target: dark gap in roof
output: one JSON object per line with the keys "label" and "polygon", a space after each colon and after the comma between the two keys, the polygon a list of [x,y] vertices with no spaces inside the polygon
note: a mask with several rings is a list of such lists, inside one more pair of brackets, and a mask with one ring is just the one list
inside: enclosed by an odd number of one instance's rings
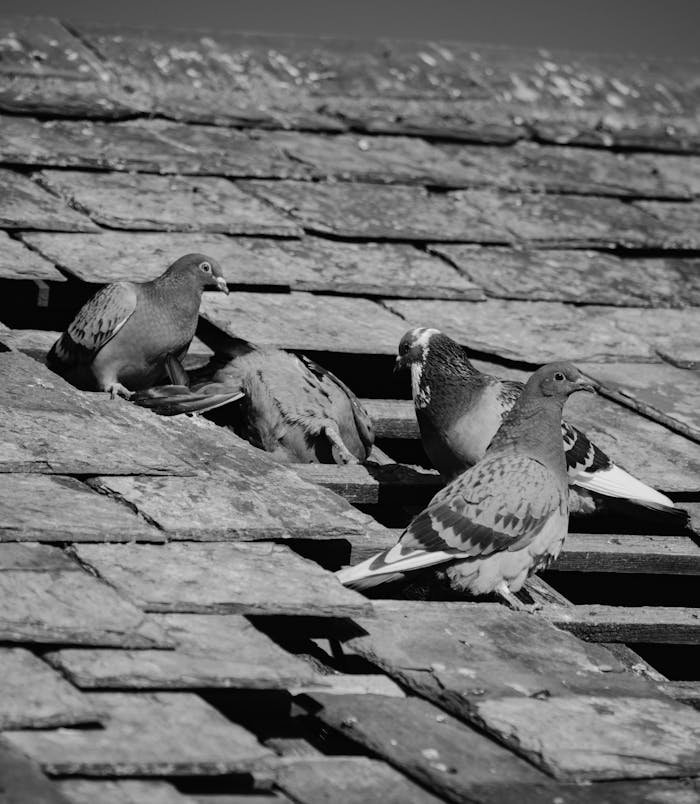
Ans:
{"label": "dark gap in roof", "polygon": [[[164,779],[183,794],[192,796],[203,795],[252,795],[261,793],[261,789],[251,774],[224,774],[222,775],[192,776],[169,776]],[[154,777],[144,777],[149,781]],[[105,780],[109,777],[99,777]],[[196,735],[192,735],[195,740]]]}
{"label": "dark gap in roof", "polygon": [[575,604],[597,604],[635,607],[642,606],[676,606],[692,608],[700,608],[700,601],[698,597],[698,577],[693,575],[674,575],[623,573],[559,572],[553,569],[542,573],[542,578]]}
{"label": "dark gap in roof", "polygon": [[670,680],[675,681],[700,681],[700,645],[679,645],[636,643],[631,646],[642,658]]}
{"label": "dark gap in roof", "polygon": [[378,398],[410,399],[410,387],[406,386],[403,380],[393,374],[394,356],[386,355],[345,353],[295,349],[291,351],[299,355],[306,355],[324,368],[335,374],[352,389],[357,397]]}

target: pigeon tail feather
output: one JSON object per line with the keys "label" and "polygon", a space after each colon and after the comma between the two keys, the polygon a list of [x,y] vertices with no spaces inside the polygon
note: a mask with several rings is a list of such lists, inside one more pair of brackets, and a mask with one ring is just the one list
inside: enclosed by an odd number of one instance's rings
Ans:
{"label": "pigeon tail feather", "polygon": [[589,491],[612,497],[627,499],[633,502],[655,508],[659,506],[671,509],[675,508],[673,501],[665,495],[639,480],[614,463],[608,468],[589,473],[584,471],[570,477],[571,482]]}
{"label": "pigeon tail feather", "polygon": [[339,570],[336,575],[343,585],[358,589],[366,588],[395,580],[407,572],[427,568],[434,565],[453,561],[465,556],[457,552],[416,550],[402,556],[400,541],[397,545],[357,565]]}

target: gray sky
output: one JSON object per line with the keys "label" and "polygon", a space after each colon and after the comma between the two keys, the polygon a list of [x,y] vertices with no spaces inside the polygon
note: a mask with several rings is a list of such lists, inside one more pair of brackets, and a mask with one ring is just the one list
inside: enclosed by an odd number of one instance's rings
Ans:
{"label": "gray sky", "polygon": [[336,0],[143,0],[120,0],[108,3],[103,0],[1,0],[0,13],[46,14],[72,21],[89,21],[161,27],[226,29],[275,33],[326,34],[362,37],[391,36],[406,38],[437,38],[501,44],[610,52],[624,52],[685,58],[699,58],[700,0],[356,0],[340,2]]}

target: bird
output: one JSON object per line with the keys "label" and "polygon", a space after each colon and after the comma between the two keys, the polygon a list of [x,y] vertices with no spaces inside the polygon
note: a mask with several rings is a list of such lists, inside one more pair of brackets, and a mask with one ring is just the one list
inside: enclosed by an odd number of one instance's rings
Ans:
{"label": "bird", "polygon": [[305,356],[298,356],[277,348],[257,346],[244,339],[217,335],[214,345],[215,353],[208,364],[188,374],[171,359],[167,362],[173,385],[148,389],[134,396],[133,401],[157,412],[171,414],[198,410],[198,397],[204,410],[212,395],[240,392],[242,399],[236,404],[221,408],[215,421],[228,427],[255,446],[272,454],[277,460],[287,463],[316,463],[357,464],[365,461],[371,453],[375,436],[373,423],[368,413],[347,385],[332,373]]}
{"label": "bird", "polygon": [[482,458],[475,465],[459,474],[435,496],[425,509],[414,518],[394,546],[355,566],[338,571],[337,576],[344,585],[359,589],[365,589],[425,568],[443,565],[454,590],[475,595],[496,593],[516,608],[526,608],[514,596],[530,574],[547,566],[559,554],[568,530],[568,482],[561,423],[563,405],[569,395],[580,390],[593,391],[593,387],[571,362],[554,362],[540,368],[532,374],[515,404],[507,414]]}
{"label": "bird", "polygon": [[[485,453],[504,416],[511,410],[523,391],[523,383],[499,378],[479,371],[470,361],[464,348],[439,330],[431,328],[415,328],[405,333],[399,344],[395,370],[410,369],[413,402],[425,452],[446,482],[477,462]],[[562,429],[569,481],[573,488],[570,507],[575,513],[589,513],[598,509],[598,495],[608,498],[617,498],[666,513],[684,514],[683,510],[676,508],[670,498],[639,480],[616,464],[579,429],[563,420]]]}
{"label": "bird", "polygon": [[203,288],[213,285],[228,295],[228,288],[219,263],[212,258],[200,253],[190,253],[179,258],[154,280],[143,282],[119,281],[102,287],[79,311],[67,329],[56,341],[47,355],[47,366],[81,389],[108,392],[112,398],[119,396],[129,399],[134,391],[146,388],[165,379],[165,360],[170,354],[179,360],[185,355],[194,336]]}

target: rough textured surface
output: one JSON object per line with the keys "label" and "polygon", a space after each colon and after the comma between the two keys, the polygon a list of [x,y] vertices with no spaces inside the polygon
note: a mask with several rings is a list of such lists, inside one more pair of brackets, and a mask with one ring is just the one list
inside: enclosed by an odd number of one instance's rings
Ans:
{"label": "rough textured surface", "polygon": [[[425,41],[378,41],[82,25],[50,19],[0,19],[0,279],[0,465],[4,530],[0,545],[0,638],[7,653],[18,640],[31,666],[6,676],[5,712],[21,718],[76,716],[57,669],[94,693],[74,693],[105,721],[10,733],[53,774],[75,776],[50,784],[24,755],[0,745],[0,798],[4,804],[234,804],[475,801],[543,804],[699,804],[696,726],[698,630],[692,577],[699,573],[697,370],[700,360],[697,210],[700,193],[700,101],[697,63]],[[625,468],[670,494],[691,511],[690,525],[656,512],[609,509],[572,522],[572,533],[548,580],[530,578],[522,599],[543,606],[541,615],[525,615],[495,604],[368,600],[341,588],[329,572],[386,547],[439,486],[418,443],[407,378],[390,375],[399,337],[413,325],[442,326],[466,344],[482,369],[521,381],[539,362],[568,355],[602,382],[601,396],[572,399],[569,416]],[[184,367],[201,367],[227,333],[309,354],[370,402],[380,440],[366,466],[284,468],[203,416],[165,418],[104,395],[79,393],[42,365],[48,347],[100,283],[153,278],[178,256],[197,250],[220,260],[233,297],[207,292],[198,334]],[[403,598],[448,595],[423,581],[378,592]],[[314,696],[327,707],[316,716],[301,710]],[[550,614],[588,640],[551,625]]]}
{"label": "rough textured surface", "polygon": [[[70,171],[44,171],[39,176],[41,183],[73,205],[83,210],[95,221],[111,228],[145,230],[202,231],[291,236],[299,233],[298,226],[223,178],[190,178],[155,176],[138,176],[120,173],[89,174]],[[80,229],[74,226],[56,226],[57,229]],[[34,226],[29,228],[51,228]]]}
{"label": "rough textured surface", "polygon": [[515,761],[509,751],[423,700],[413,697],[404,701],[372,695],[354,696],[329,696],[322,693],[313,695],[313,700],[323,707],[316,714],[324,723],[345,736],[361,744],[413,778],[452,801],[517,802],[554,795],[554,788],[545,775],[524,761]]}
{"label": "rough textured surface", "polygon": [[171,785],[165,782],[155,781],[128,780],[114,781],[100,781],[85,779],[67,779],[55,782],[56,788],[64,795],[71,804],[93,804],[98,801],[102,804],[195,804],[195,799],[180,793]]}
{"label": "rough textured surface", "polygon": [[382,762],[364,757],[325,757],[320,759],[304,759],[286,763],[279,768],[276,775],[276,784],[296,800],[312,804],[328,804],[335,801],[341,801],[345,804],[364,804],[369,801],[381,801],[387,804],[436,804],[440,800],[423,789],[409,781],[405,777]]}
{"label": "rough textured surface", "polygon": [[[7,733],[5,737],[14,746],[39,762],[43,769],[53,775],[104,776],[148,776],[222,774],[248,771],[257,764],[270,759],[271,752],[260,745],[251,733],[228,720],[194,694],[152,693],[133,694],[119,693],[91,693],[86,696],[97,707],[101,708],[110,716],[103,730],[17,731]],[[185,736],[197,734],[196,741]]]}
{"label": "rough textured surface", "polygon": [[501,228],[492,226],[478,208],[466,201],[449,195],[431,194],[421,187],[383,187],[372,184],[313,184],[294,182],[274,182],[252,181],[238,183],[241,187],[288,213],[308,231],[345,237],[369,239],[423,241],[507,242],[511,237]]}
{"label": "rough textured surface", "polygon": [[406,329],[405,323],[397,316],[368,300],[337,297],[322,297],[294,291],[290,295],[237,292],[223,299],[213,296],[203,298],[201,313],[205,319],[232,335],[265,345],[284,346],[289,349],[328,350],[343,352],[393,354],[397,344]]}
{"label": "rough textured surface", "polygon": [[99,713],[83,695],[38,657],[23,648],[1,648],[0,653],[0,666],[2,670],[2,689],[0,693],[0,725],[1,729],[47,728],[84,723],[94,723],[100,719]]}
{"label": "rough textured surface", "polygon": [[0,640],[7,642],[29,642],[110,646],[142,648],[168,646],[172,644],[163,631],[142,612],[107,585],[86,572],[57,548],[43,547],[37,551],[35,545],[1,544],[0,549],[0,594],[4,602],[0,617]]}
{"label": "rough textured surface", "polygon": [[480,288],[442,260],[405,245],[340,243],[307,236],[301,240],[277,241],[258,238],[232,238],[221,234],[143,233],[105,232],[98,235],[75,235],[32,232],[21,235],[23,241],[70,274],[90,283],[109,282],[126,279],[143,281],[154,278],[180,254],[195,250],[210,253],[218,259],[229,284],[280,287],[300,290],[339,291],[347,294],[384,295],[409,297],[478,299],[483,297]]}
{"label": "rough textured surface", "polygon": [[46,659],[64,673],[80,688],[182,689],[211,687],[249,689],[283,689],[311,684],[317,680],[310,665],[284,651],[243,617],[236,615],[217,615],[169,614],[154,615],[152,619],[165,631],[177,646],[174,650],[89,650],[69,649],[47,654]]}
{"label": "rough textured surface", "polygon": [[37,229],[60,231],[94,231],[97,227],[85,216],[69,207],[54,195],[44,190],[27,177],[9,170],[1,169],[0,176],[3,188],[2,198],[0,202],[0,228],[14,228]]}
{"label": "rough textured surface", "polygon": [[687,775],[697,775],[699,764],[700,712],[677,703],[660,699],[578,696],[546,699],[530,698],[526,701],[516,698],[480,701],[476,705],[477,716],[489,729],[529,759],[541,765],[558,778],[574,780],[660,777],[677,774],[683,769]]}
{"label": "rough textured surface", "polygon": [[80,559],[90,565],[102,576],[150,611],[170,612],[264,614],[305,614],[321,616],[351,616],[371,612],[371,604],[359,594],[346,589],[330,574],[311,562],[299,557],[285,546],[267,543],[223,544],[172,543],[165,545],[82,545],[75,548]]}
{"label": "rough textured surface", "polygon": [[656,307],[697,305],[700,300],[700,282],[697,259],[621,258],[608,253],[585,250],[551,250],[524,248],[487,247],[472,245],[442,244],[431,246],[430,250],[447,258],[468,278],[483,288],[487,295],[497,298],[536,301],[554,301],[622,306]]}
{"label": "rough textured surface", "polygon": [[130,541],[136,539],[146,541],[163,541],[163,535],[127,506],[93,491],[85,484],[71,477],[30,474],[12,474],[4,476],[0,490],[0,541],[30,541],[34,540],[63,542],[68,541]]}

